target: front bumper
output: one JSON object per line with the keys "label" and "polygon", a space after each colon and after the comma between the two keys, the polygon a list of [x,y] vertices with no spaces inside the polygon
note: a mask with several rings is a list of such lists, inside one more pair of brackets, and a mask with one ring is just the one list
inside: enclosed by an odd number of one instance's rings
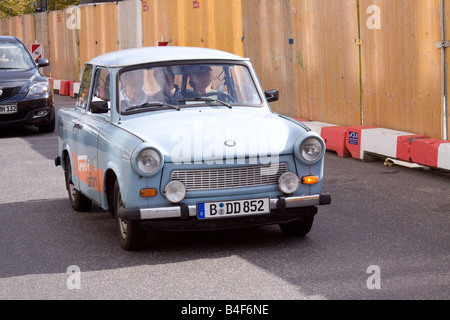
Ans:
{"label": "front bumper", "polygon": [[8,103],[4,101],[0,103],[1,104],[17,104],[19,109],[19,113],[4,115],[0,115],[0,127],[11,127],[15,126],[36,125],[43,125],[51,123],[55,117],[55,109],[50,98],[44,98],[46,99],[41,99]]}
{"label": "front bumper", "polygon": [[197,206],[181,204],[174,206],[159,208],[147,208],[143,209],[135,208],[127,208],[121,207],[118,212],[119,218],[131,221],[141,221],[141,227],[147,229],[186,230],[225,229],[237,227],[254,226],[282,223],[304,219],[308,217],[313,216],[317,213],[317,206],[326,205],[331,204],[331,196],[326,193],[318,195],[294,197],[280,197],[276,199],[270,199],[270,205],[271,213],[264,215],[243,216],[228,218],[209,220],[201,220],[197,219]]}

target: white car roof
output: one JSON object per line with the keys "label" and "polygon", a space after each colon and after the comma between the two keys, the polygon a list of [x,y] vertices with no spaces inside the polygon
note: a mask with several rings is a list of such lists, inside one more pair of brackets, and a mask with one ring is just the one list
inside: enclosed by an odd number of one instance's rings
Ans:
{"label": "white car roof", "polygon": [[186,47],[169,46],[165,47],[145,47],[121,50],[104,54],[90,60],[89,64],[110,67],[115,67],[135,65],[148,63],[174,61],[197,60],[225,60],[246,61],[250,60],[233,54],[222,51],[212,49],[191,47]]}

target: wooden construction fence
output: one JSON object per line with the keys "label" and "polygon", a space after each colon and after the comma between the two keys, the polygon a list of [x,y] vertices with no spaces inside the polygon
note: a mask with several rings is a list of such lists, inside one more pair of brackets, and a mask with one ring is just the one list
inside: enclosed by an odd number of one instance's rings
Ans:
{"label": "wooden construction fence", "polygon": [[[121,2],[79,6],[76,11],[80,24],[71,29],[75,11],[60,11],[0,19],[0,34],[18,35],[28,46],[35,41],[43,44],[43,55],[51,59],[51,69],[45,68],[46,74],[59,79],[79,80],[85,62],[100,54],[133,46],[152,46],[161,40],[170,40],[171,46],[190,46],[215,48],[251,58],[264,89],[280,88],[280,101],[271,105],[275,111],[291,116],[347,126],[367,125],[421,134],[436,138],[442,138],[441,120],[442,80],[441,50],[435,46],[441,39],[440,2],[445,4],[446,29],[450,30],[450,0],[202,0],[197,2],[190,0],[156,0],[146,1],[132,0]],[[445,71],[450,71],[448,62]]]}

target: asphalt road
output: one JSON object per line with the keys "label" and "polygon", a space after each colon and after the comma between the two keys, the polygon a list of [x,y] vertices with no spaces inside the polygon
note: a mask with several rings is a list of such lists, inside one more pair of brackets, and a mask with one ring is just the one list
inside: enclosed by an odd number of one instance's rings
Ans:
{"label": "asphalt road", "polygon": [[[450,299],[450,173],[384,166],[382,162],[363,163],[353,159],[342,159],[333,153],[327,153],[325,168],[325,189],[332,194],[332,204],[319,209],[312,231],[304,238],[290,238],[283,235],[277,226],[217,232],[192,232],[180,233],[156,232],[149,235],[149,248],[139,252],[126,252],[118,246],[115,224],[109,214],[96,207],[85,213],[76,213],[71,209],[65,188],[62,168],[53,166],[57,152],[57,133],[41,134],[34,128],[0,129],[0,299],[113,299],[238,300],[381,299]],[[56,96],[57,107],[71,107],[75,103],[73,98]]]}

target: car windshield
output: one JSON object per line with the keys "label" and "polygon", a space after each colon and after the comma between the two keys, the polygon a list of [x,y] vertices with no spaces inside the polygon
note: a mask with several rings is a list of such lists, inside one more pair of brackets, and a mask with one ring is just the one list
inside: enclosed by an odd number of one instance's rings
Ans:
{"label": "car windshield", "polygon": [[0,43],[0,69],[30,69],[35,67],[35,65],[26,49],[19,43]]}
{"label": "car windshield", "polygon": [[235,64],[185,64],[183,65],[169,65],[153,67],[144,67],[139,69],[125,70],[119,74],[119,99],[120,113],[125,114],[132,112],[159,110],[163,108],[178,110],[183,107],[192,105],[199,106],[208,106],[215,105],[230,108],[235,105],[244,106],[260,106],[262,101],[249,70],[245,65]]}

